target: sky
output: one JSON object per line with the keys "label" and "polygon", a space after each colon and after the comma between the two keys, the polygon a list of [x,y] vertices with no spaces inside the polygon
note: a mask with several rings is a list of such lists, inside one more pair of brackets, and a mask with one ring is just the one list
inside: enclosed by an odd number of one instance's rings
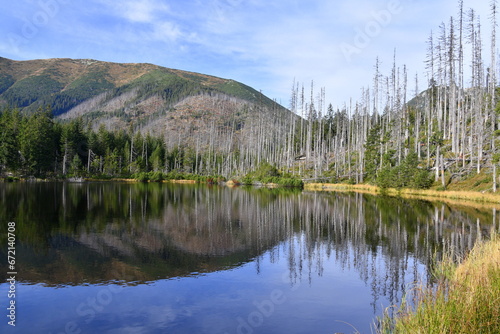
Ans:
{"label": "sky", "polygon": [[[130,63],[148,63],[236,80],[261,91],[288,108],[294,82],[304,85],[309,92],[313,82],[315,95],[324,87],[327,102],[336,107],[360,98],[362,88],[372,84],[376,59],[380,58],[382,74],[389,75],[395,53],[398,66],[406,65],[412,84],[408,91],[415,90],[414,78],[418,73],[420,86],[426,86],[425,69],[426,43],[431,31],[437,32],[442,21],[448,23],[451,15],[457,17],[459,0],[121,0],[16,0],[4,5],[0,14],[0,56],[16,60],[51,58],[78,58]],[[482,19],[484,40],[489,38],[489,0],[464,0],[464,9],[473,7]]]}

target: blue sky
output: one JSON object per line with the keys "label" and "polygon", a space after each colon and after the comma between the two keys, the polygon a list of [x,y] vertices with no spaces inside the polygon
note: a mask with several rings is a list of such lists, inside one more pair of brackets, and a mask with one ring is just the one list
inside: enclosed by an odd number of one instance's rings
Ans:
{"label": "blue sky", "polygon": [[[237,80],[255,88],[286,106],[289,105],[291,88],[294,80],[310,88],[312,79],[316,88],[325,87],[327,102],[339,107],[351,98],[359,99],[362,88],[371,85],[376,57],[381,58],[383,74],[389,74],[395,48],[399,65],[406,64],[412,83],[408,89],[412,93],[415,73],[419,73],[421,86],[425,86],[424,65],[427,39],[431,30],[438,31],[439,24],[458,12],[458,0],[210,0],[125,0],[121,1],[101,0],[17,0],[2,8],[0,15],[0,56],[18,60],[45,58],[87,58],[116,62],[149,63]],[[476,1],[464,0],[464,8],[473,7],[482,18],[484,40],[489,38],[489,0]]]}

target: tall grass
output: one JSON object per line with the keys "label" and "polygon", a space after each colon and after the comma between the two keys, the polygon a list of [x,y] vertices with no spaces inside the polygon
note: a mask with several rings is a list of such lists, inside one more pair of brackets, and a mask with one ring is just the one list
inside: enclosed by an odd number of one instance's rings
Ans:
{"label": "tall grass", "polygon": [[491,240],[479,243],[474,247],[461,264],[455,265],[450,254],[437,267],[435,272],[438,283],[433,288],[417,288],[418,296],[413,307],[404,302],[395,313],[394,318],[387,316],[380,320],[378,333],[500,333],[500,236],[493,234]]}
{"label": "tall grass", "polygon": [[419,198],[433,200],[448,200],[466,203],[490,203],[496,205],[500,204],[500,193],[485,193],[474,191],[441,191],[429,189],[411,189],[407,188],[403,189],[396,189],[390,188],[386,189],[382,189],[376,186],[365,184],[350,185],[346,184],[331,184],[307,183],[303,186],[305,190],[314,191],[351,191],[376,195],[381,194],[392,196],[398,196],[406,198]]}

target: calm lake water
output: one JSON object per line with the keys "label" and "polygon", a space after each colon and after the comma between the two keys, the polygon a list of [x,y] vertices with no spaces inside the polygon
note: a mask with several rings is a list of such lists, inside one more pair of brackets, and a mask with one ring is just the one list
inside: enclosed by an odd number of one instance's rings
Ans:
{"label": "calm lake water", "polygon": [[[428,272],[430,260],[449,247],[462,253],[482,238],[487,238],[492,227],[499,229],[495,211],[452,207],[447,204],[345,193],[313,193],[287,190],[251,189],[195,185],[99,183],[20,183],[0,185],[0,324],[0,333],[336,333],[371,333],[376,317],[383,313],[384,309],[400,302],[404,293],[412,294],[412,282],[432,280]],[[16,327],[8,325],[7,242],[8,222],[16,222]]]}

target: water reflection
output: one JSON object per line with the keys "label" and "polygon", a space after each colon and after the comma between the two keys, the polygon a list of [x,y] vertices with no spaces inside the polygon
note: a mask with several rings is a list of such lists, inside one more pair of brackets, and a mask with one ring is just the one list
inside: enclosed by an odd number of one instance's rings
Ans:
{"label": "water reflection", "polygon": [[[51,287],[114,284],[130,286],[167,279],[205,275],[254,263],[257,276],[265,266],[286,262],[288,284],[292,286],[306,283],[311,286],[326,272],[332,275],[332,261],[344,272],[353,272],[370,289],[373,314],[385,301],[385,306],[398,303],[411,282],[431,279],[424,268],[445,249],[453,249],[457,255],[471,248],[477,240],[488,236],[490,228],[497,228],[496,209],[486,211],[453,207],[443,203],[355,194],[336,194],[250,188],[238,189],[192,185],[102,183],[72,184],[68,183],[0,184],[0,221],[16,221],[18,242],[17,251],[17,265],[20,269],[19,278],[24,284],[43,284]],[[6,224],[0,224],[1,245],[6,245]],[[4,281],[8,270],[2,260],[0,267],[0,279]],[[5,247],[1,247],[0,256],[5,257]]]}
{"label": "water reflection", "polygon": [[[299,243],[300,253],[291,249],[287,252],[292,277],[301,277],[306,269],[321,274],[323,257],[333,254],[344,266],[354,266],[362,277],[374,277],[371,259],[382,251],[390,261],[386,264],[397,281],[401,268],[406,268],[409,256],[413,256],[426,264],[435,253],[451,247],[459,254],[472,247],[475,241],[488,233],[495,211],[490,213],[477,210],[459,211],[441,203],[355,194],[302,193],[294,191],[262,189],[234,189],[188,185],[96,183],[78,184],[53,183],[49,184],[2,184],[0,214],[3,221],[15,221],[21,247],[22,261],[33,270],[25,273],[24,280],[52,284],[75,284],[126,278],[108,274],[113,270],[124,272],[132,281],[144,281],[208,271],[218,270],[248,261],[300,233]],[[349,264],[349,249],[353,252],[354,262]],[[51,278],[44,267],[51,267]],[[296,243],[289,243],[290,247],[296,247]]]}

